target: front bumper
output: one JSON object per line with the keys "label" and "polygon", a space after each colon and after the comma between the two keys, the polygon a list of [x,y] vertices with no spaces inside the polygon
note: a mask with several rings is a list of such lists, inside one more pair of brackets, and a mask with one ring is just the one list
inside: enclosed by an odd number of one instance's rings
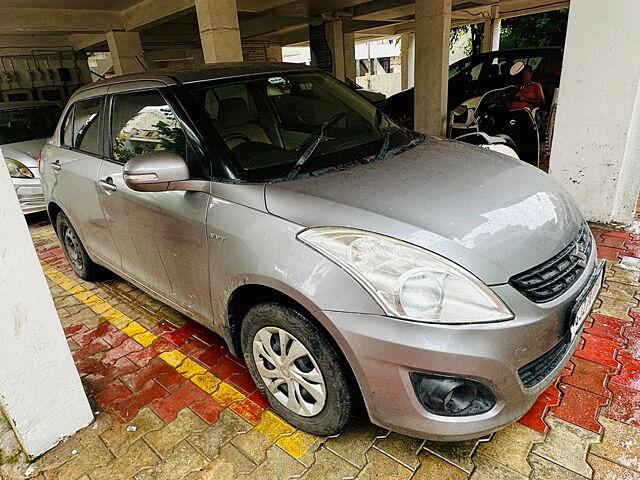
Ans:
{"label": "front bumper", "polygon": [[28,214],[46,210],[46,204],[40,179],[38,178],[29,179],[13,178],[13,183],[23,214]]}
{"label": "front bumper", "polygon": [[[529,410],[537,398],[559,374],[577,347],[582,331],[581,327],[555,365],[543,379],[530,388],[525,387],[518,373],[519,369],[540,357],[557,345],[565,331],[566,319],[577,298],[586,286],[595,268],[595,252],[592,252],[589,266],[578,281],[565,294],[553,301],[536,305],[507,284],[492,288],[517,315],[513,320],[493,323],[455,326],[418,323],[376,315],[368,315],[339,312],[322,312],[354,371],[364,397],[371,420],[378,425],[415,437],[450,441],[474,438],[493,432],[518,419]],[[413,371],[467,378],[481,382],[494,393],[497,401],[494,407],[486,413],[468,416],[452,417],[431,413],[421,405],[414,391],[409,374]]]}

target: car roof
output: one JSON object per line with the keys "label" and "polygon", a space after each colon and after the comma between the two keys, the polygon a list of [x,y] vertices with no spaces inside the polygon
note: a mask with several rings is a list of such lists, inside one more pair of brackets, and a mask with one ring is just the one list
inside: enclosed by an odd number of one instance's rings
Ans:
{"label": "car roof", "polygon": [[484,52],[466,57],[456,61],[451,66],[455,65],[455,64],[464,62],[472,59],[484,57],[491,57],[506,54],[526,54],[534,52],[543,54],[556,53],[562,53],[565,48],[558,46],[550,46],[548,47],[533,47],[510,49],[503,49],[486,52]]}
{"label": "car roof", "polygon": [[34,107],[43,106],[56,106],[62,108],[59,103],[48,101],[16,101],[14,102],[0,102],[0,111]]}
{"label": "car roof", "polygon": [[89,84],[78,89],[76,93],[81,93],[96,88],[112,85],[138,81],[159,81],[168,85],[184,84],[209,80],[215,80],[253,75],[308,71],[319,71],[303,64],[287,63],[257,63],[229,62],[186,68],[169,68],[161,70],[152,70],[140,73],[116,76]]}

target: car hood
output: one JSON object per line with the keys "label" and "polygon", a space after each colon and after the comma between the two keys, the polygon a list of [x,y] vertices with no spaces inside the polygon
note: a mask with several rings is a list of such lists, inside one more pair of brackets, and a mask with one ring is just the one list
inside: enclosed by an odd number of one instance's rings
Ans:
{"label": "car hood", "polygon": [[390,158],[323,175],[266,185],[266,209],[273,214],[305,226],[346,226],[384,234],[418,245],[452,260],[466,268],[490,285],[506,283],[510,277],[547,260],[571,242],[581,226],[584,219],[568,193],[547,174],[523,162],[476,146],[440,139],[429,139],[420,145]]}
{"label": "car hood", "polygon": [[46,137],[42,139],[38,139],[15,143],[1,145],[0,147],[5,157],[12,158],[19,161],[28,167],[37,167],[37,158],[47,140]]}

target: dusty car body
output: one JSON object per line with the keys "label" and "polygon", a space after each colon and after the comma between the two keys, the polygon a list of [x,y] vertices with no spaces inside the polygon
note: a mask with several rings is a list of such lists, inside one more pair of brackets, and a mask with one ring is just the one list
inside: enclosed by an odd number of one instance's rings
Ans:
{"label": "dusty car body", "polygon": [[86,279],[101,265],[223,336],[234,353],[244,357],[254,379],[277,413],[296,426],[317,434],[332,434],[344,427],[360,395],[373,422],[413,436],[444,440],[470,439],[498,429],[522,416],[565,365],[577,345],[582,327],[599,291],[602,278],[591,233],[570,196],[547,175],[515,159],[456,142],[431,138],[403,129],[341,83],[321,72],[288,64],[253,65],[225,64],[194,71],[126,76],[84,87],[72,97],[57,129],[42,153],[42,173],[48,210],[73,269]]}
{"label": "dusty car body", "polygon": [[46,208],[38,171],[37,158],[43,145],[51,134],[61,112],[60,106],[52,102],[9,102],[0,104],[0,145],[12,179],[23,213],[27,214],[45,210]]}

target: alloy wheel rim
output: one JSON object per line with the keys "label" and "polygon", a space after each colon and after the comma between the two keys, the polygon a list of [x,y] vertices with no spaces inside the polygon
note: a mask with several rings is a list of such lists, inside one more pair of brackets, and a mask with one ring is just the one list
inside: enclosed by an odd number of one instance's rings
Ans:
{"label": "alloy wheel rim", "polygon": [[326,384],[320,368],[310,352],[297,338],[287,331],[277,327],[264,327],[255,334],[253,341],[253,353],[256,366],[259,374],[268,389],[275,398],[292,412],[305,417],[312,417],[321,412],[326,403]]}
{"label": "alloy wheel rim", "polygon": [[73,267],[79,270],[83,270],[83,262],[79,242],[74,232],[68,227],[64,227],[63,236],[64,243],[66,252]]}

